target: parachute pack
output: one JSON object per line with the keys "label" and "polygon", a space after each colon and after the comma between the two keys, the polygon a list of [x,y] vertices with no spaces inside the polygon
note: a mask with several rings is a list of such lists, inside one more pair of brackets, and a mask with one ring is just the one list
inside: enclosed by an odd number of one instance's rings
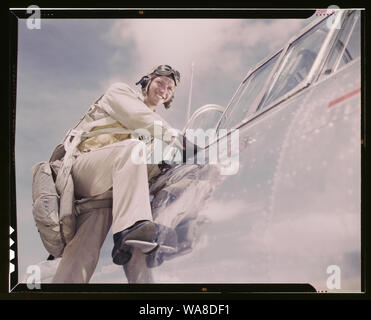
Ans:
{"label": "parachute pack", "polygon": [[[64,205],[66,204],[66,196],[71,198],[71,192],[65,192],[62,199],[56,190],[55,181],[57,165],[56,162],[53,170],[51,162],[41,162],[32,167],[33,179],[32,189],[33,207],[33,216],[42,241],[47,251],[54,257],[58,257],[62,255],[66,243],[71,240],[75,233],[75,215],[73,211],[73,203],[74,199],[70,199],[71,210],[70,215],[60,216],[60,205],[62,200]],[[73,186],[72,181],[65,187],[69,190]],[[71,190],[73,195],[73,190]]]}
{"label": "parachute pack", "polygon": [[104,199],[98,199],[94,198],[75,200],[74,187],[71,171],[79,143],[85,139],[96,135],[110,133],[131,134],[130,130],[119,127],[113,127],[92,131],[87,131],[98,124],[101,124],[102,120],[107,122],[106,118],[95,121],[90,121],[83,130],[76,128],[69,130],[62,144],[59,144],[54,151],[49,161],[40,162],[33,166],[31,170],[33,177],[32,191],[33,203],[33,216],[42,241],[46,249],[50,254],[54,258],[61,256],[66,245],[73,237],[76,231],[76,216],[93,209],[106,208],[112,208],[112,198]]}

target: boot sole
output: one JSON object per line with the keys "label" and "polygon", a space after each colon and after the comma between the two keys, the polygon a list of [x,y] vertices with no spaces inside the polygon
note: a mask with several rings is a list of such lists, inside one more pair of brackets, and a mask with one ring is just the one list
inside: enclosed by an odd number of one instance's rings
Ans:
{"label": "boot sole", "polygon": [[147,254],[151,253],[154,250],[159,246],[158,243],[154,242],[143,241],[137,240],[126,240],[125,243],[129,246],[133,247],[134,248],[138,248],[142,253]]}

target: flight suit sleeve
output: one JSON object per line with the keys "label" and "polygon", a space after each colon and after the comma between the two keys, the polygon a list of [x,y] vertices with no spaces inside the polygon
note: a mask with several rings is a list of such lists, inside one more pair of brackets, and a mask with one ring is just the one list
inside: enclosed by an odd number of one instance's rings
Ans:
{"label": "flight suit sleeve", "polygon": [[[155,125],[162,127],[157,129],[162,129],[162,137],[156,137],[160,138],[166,142],[172,141],[177,134],[177,130],[173,129],[165,120],[146,106],[139,98],[137,93],[124,83],[116,83],[111,85],[99,103],[108,114],[119,122],[125,127],[131,130],[144,129],[148,130],[153,137],[154,135]],[[156,132],[160,132],[160,130],[156,130]]]}

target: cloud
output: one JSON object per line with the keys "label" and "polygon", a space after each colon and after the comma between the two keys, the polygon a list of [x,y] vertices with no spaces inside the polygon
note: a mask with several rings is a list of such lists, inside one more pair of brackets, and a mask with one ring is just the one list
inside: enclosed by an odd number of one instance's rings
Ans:
{"label": "cloud", "polygon": [[[115,21],[102,38],[111,46],[116,47],[117,51],[112,57],[110,64],[117,64],[118,59],[123,59],[119,53],[130,48],[133,64],[125,76],[131,83],[135,83],[141,75],[147,74],[156,66],[162,64],[170,64],[181,72],[181,84],[177,90],[173,109],[168,113],[160,109],[159,114],[167,119],[174,127],[183,128],[186,118],[192,66],[194,62],[193,90],[192,95],[191,113],[205,104],[214,103],[226,106],[236,89],[251,67],[255,66],[259,61],[271,55],[305,24],[307,20],[281,20],[229,19],[128,19]],[[119,72],[111,77],[120,76]]]}
{"label": "cloud", "polygon": [[135,49],[136,55],[136,62],[143,73],[150,71],[155,65],[164,63],[172,64],[185,73],[190,72],[191,61],[195,62],[199,73],[209,72],[215,68],[225,72],[232,72],[240,68],[247,50],[252,50],[258,45],[264,43],[267,57],[275,49],[289,39],[290,36],[301,28],[304,20],[260,20],[218,19],[147,19],[139,20],[133,19],[116,21],[106,36],[107,41],[125,46],[130,42]]}
{"label": "cloud", "polygon": [[123,44],[128,41],[132,42],[136,50],[136,60],[143,73],[150,71],[155,65],[164,63],[171,64],[183,71],[186,70],[192,61],[205,63],[207,64],[200,64],[200,69],[207,69],[209,64],[205,58],[212,52],[220,46],[221,37],[212,36],[218,33],[223,32],[231,22],[223,23],[219,20],[165,19],[146,19],[142,20],[133,20],[117,21],[111,30],[111,38],[123,40]]}

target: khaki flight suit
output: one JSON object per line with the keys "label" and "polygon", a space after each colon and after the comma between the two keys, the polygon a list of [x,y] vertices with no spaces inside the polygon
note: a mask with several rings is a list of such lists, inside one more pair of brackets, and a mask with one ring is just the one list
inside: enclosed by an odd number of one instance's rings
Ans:
{"label": "khaki flight suit", "polygon": [[[113,196],[112,208],[94,209],[76,216],[76,233],[72,239],[65,248],[56,273],[53,279],[53,283],[88,283],[98,262],[101,247],[111,226],[113,234],[121,231],[129,227],[139,220],[152,220],[152,215],[149,197],[148,172],[153,170],[147,170],[147,166],[153,168],[157,166],[144,163],[138,164],[132,161],[131,154],[142,142],[136,139],[130,139],[130,134],[104,133],[84,140],[78,146],[78,155],[74,161],[71,172],[74,184],[76,198],[89,198],[102,199]],[[103,128],[119,126],[133,131],[142,127],[154,135],[154,121],[162,121],[162,133],[172,128],[161,117],[146,106],[143,101],[143,97],[124,83],[117,83],[112,85],[104,95],[92,106],[76,128],[84,130],[89,122],[99,120],[103,125],[90,128],[91,131]],[[171,135],[161,136],[165,142],[169,142],[173,139]]]}

